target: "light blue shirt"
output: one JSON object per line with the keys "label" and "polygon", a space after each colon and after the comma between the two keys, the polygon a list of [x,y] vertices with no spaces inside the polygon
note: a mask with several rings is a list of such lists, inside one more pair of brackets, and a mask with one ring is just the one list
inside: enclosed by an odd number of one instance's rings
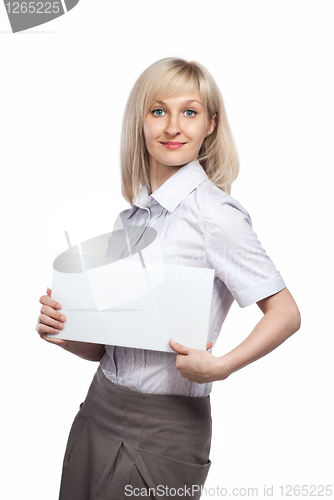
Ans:
{"label": "light blue shirt", "polygon": [[[253,229],[250,216],[240,203],[213,184],[197,160],[183,166],[151,195],[148,185],[143,186],[133,203],[133,207],[120,213],[114,225],[114,231],[129,226],[149,226],[156,229],[165,263],[204,268],[215,269],[209,325],[208,342],[215,344],[234,299],[241,307],[245,307],[282,290],[285,286],[284,281],[260,243]],[[153,393],[172,394],[199,397],[208,395],[211,391],[212,383],[198,384],[183,378],[175,366],[177,353],[172,353],[115,346],[106,346],[106,352],[101,360],[101,367],[106,377],[116,384],[132,390]]]}

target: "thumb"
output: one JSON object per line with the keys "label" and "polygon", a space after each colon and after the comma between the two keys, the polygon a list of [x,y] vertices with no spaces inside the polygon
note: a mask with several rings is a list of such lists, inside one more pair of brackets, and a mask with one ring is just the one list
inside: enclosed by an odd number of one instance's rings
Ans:
{"label": "thumb", "polygon": [[189,348],[186,347],[181,344],[175,342],[174,340],[170,339],[169,342],[170,347],[176,352],[180,354],[186,355],[189,354]]}

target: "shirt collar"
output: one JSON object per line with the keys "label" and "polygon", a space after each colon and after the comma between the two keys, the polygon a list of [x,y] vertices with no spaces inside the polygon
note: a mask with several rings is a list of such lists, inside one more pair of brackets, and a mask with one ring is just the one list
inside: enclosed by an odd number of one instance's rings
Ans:
{"label": "shirt collar", "polygon": [[208,177],[203,168],[197,160],[196,160],[185,165],[181,168],[159,187],[155,192],[150,195],[150,191],[148,185],[143,186],[137,195],[133,200],[133,206],[130,214],[128,220],[138,208],[147,208],[152,197],[169,212],[173,212],[176,208],[190,192],[194,190],[198,185],[208,178]]}

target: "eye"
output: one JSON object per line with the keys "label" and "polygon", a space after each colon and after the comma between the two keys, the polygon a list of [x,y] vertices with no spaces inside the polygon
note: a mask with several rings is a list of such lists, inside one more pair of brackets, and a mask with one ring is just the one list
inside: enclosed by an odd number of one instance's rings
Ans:
{"label": "eye", "polygon": [[165,112],[164,111],[163,109],[159,108],[157,109],[151,111],[151,113],[155,116],[159,116],[157,117],[163,116]]}
{"label": "eye", "polygon": [[191,109],[188,109],[184,111],[185,115],[188,117],[192,117],[197,114],[197,112]]}

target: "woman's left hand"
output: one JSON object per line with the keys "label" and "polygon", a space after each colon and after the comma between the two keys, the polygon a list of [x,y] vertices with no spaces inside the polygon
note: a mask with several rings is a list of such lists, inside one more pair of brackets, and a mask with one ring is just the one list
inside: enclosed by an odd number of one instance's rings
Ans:
{"label": "woman's left hand", "polygon": [[[200,383],[198,384],[207,383],[225,378],[221,376],[220,358],[215,357],[209,352],[202,350],[190,348],[184,346],[170,339],[169,344],[172,349],[177,353],[176,366],[177,370],[179,370],[182,376],[190,381]],[[212,347],[212,343],[210,341],[207,345],[207,350]]]}

